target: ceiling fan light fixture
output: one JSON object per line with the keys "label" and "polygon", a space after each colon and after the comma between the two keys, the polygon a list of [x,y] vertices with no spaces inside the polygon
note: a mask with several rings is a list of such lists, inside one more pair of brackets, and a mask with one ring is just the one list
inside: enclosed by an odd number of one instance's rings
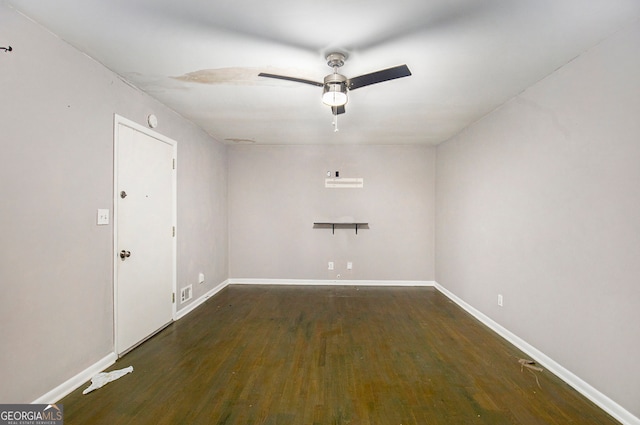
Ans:
{"label": "ceiling fan light fixture", "polygon": [[346,104],[348,100],[347,96],[346,77],[337,73],[333,73],[325,77],[324,82],[324,86],[322,98],[323,103],[329,106],[342,106]]}
{"label": "ceiling fan light fixture", "polygon": [[322,98],[323,103],[329,106],[342,106],[346,104],[348,100],[346,90],[346,85],[343,83],[331,83],[325,85],[323,93]]}

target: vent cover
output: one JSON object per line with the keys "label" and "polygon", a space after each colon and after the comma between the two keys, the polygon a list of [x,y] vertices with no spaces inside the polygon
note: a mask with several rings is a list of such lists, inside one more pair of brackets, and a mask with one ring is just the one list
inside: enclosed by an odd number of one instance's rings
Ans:
{"label": "vent cover", "polygon": [[363,188],[364,182],[364,178],[325,178],[325,188]]}
{"label": "vent cover", "polygon": [[188,285],[190,286],[184,287],[181,291],[181,303],[183,303],[191,299],[192,297],[192,285]]}

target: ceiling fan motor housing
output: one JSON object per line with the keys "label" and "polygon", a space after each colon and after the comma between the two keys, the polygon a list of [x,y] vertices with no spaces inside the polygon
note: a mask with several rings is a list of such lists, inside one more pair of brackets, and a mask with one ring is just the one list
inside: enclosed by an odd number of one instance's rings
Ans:
{"label": "ceiling fan motor housing", "polygon": [[347,78],[343,75],[337,73],[333,73],[328,75],[324,78],[324,83],[325,85],[334,84],[345,84],[346,86],[346,82]]}

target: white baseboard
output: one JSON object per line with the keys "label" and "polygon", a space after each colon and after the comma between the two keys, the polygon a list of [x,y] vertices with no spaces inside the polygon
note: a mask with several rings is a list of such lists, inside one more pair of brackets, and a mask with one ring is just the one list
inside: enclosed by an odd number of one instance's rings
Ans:
{"label": "white baseboard", "polygon": [[549,371],[557,376],[616,419],[626,425],[640,425],[640,419],[606,396],[555,361],[478,310],[473,307],[457,296],[436,282],[434,282],[434,286],[447,297],[495,332],[520,349],[537,362],[542,365]]}
{"label": "white baseboard", "polygon": [[179,320],[181,319],[201,305],[209,298],[217,293],[229,285],[230,280],[227,279],[214,287],[206,293],[190,303],[185,307],[178,311],[176,313],[174,320]]}
{"label": "white baseboard", "polygon": [[436,282],[432,281],[404,280],[328,280],[306,279],[267,279],[245,278],[234,278],[228,280],[229,284],[240,285],[290,285],[313,286],[321,286],[325,285],[330,286],[434,286]]}
{"label": "white baseboard", "polygon": [[111,353],[60,385],[32,402],[32,404],[54,404],[78,388],[85,383],[91,380],[92,377],[101,372],[108,367],[114,364],[117,359],[117,355],[115,353]]}

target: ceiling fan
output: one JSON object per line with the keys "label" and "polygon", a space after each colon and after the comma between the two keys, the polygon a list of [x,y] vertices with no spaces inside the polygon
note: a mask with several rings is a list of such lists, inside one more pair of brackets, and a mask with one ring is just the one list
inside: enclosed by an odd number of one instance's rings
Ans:
{"label": "ceiling fan", "polygon": [[346,58],[346,54],[336,52],[326,55],[327,65],[333,68],[333,73],[326,76],[323,83],[310,80],[281,75],[265,73],[260,73],[259,76],[270,78],[280,79],[323,87],[322,102],[331,107],[334,116],[345,113],[345,105],[348,100],[347,93],[352,90],[378,83],[408,76],[412,75],[406,64],[362,75],[352,78],[348,78],[338,73],[338,68],[344,65]]}

